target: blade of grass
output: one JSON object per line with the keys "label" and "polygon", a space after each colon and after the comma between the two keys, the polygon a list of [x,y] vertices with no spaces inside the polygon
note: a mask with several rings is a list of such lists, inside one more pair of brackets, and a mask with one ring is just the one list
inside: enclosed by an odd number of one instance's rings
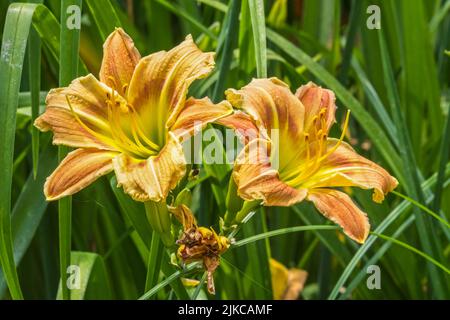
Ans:
{"label": "blade of grass", "polygon": [[221,37],[224,36],[224,43],[222,48],[222,52],[218,53],[221,55],[218,71],[219,69],[219,75],[215,85],[212,97],[212,101],[216,102],[220,99],[223,94],[227,77],[231,64],[233,51],[233,47],[236,41],[238,33],[238,20],[239,16],[240,0],[232,0],[230,6],[229,16],[224,27],[221,32]]}
{"label": "blade of grass", "polygon": [[266,35],[266,31],[264,9],[264,0],[248,0],[248,5],[249,5],[251,21],[253,32],[253,40],[256,54],[257,78],[267,78],[267,54]]}
{"label": "blade of grass", "polygon": [[154,0],[166,8],[174,14],[188,21],[194,27],[200,31],[207,35],[212,39],[217,39],[217,36],[209,29],[199,22],[185,10],[179,6],[165,0]]}
{"label": "blade of grass", "polygon": [[408,201],[414,205],[415,206],[419,208],[423,211],[427,213],[443,224],[445,226],[448,228],[450,228],[450,224],[444,219],[434,212],[422,204],[411,198],[401,193],[394,190],[392,193]]}
{"label": "blade of grass", "polygon": [[149,50],[153,52],[166,49],[170,47],[173,43],[173,36],[172,32],[166,32],[164,37],[160,36],[159,30],[171,30],[171,25],[170,12],[161,8],[160,4],[154,1],[143,1],[142,5],[143,4],[145,11],[147,26],[149,40],[148,41]]}
{"label": "blade of grass", "polygon": [[163,257],[164,251],[164,246],[157,232],[152,232],[152,238],[149,251],[147,269],[147,274],[145,286],[145,292],[149,291],[153,287],[158,283],[159,273],[160,275],[161,262]]}
{"label": "blade of grass", "polygon": [[[80,30],[76,28],[70,29],[67,22],[70,16],[70,14],[68,10],[69,6],[78,6],[81,10],[82,0],[62,0],[61,5],[61,14],[60,53],[60,58],[59,85],[62,87],[69,85],[72,80],[78,76],[78,63]],[[64,300],[71,300],[70,290],[66,284],[68,278],[67,273],[68,266],[70,265],[71,247],[72,211],[72,201],[71,197],[66,197],[58,201],[59,233],[60,265],[61,287],[61,298]],[[61,146],[58,149],[58,154],[59,162],[63,160],[69,151],[69,148]]]}
{"label": "blade of grass", "polygon": [[257,241],[276,236],[281,235],[297,232],[303,231],[322,230],[335,230],[339,228],[337,226],[317,225],[312,225],[310,226],[300,226],[284,228],[270,231],[252,236],[238,241],[233,244],[232,247],[240,247]]}
{"label": "blade of grass", "polygon": [[[342,244],[337,237],[336,233],[326,233],[314,230],[312,231],[320,241],[321,243],[325,245],[328,249],[337,259],[340,264],[345,267],[346,263],[351,259],[351,252],[346,246],[342,246]],[[311,212],[316,210],[309,207],[309,210],[300,204],[291,208],[300,219],[307,225],[317,225],[324,222],[323,221],[322,217],[317,214],[317,212]],[[300,208],[304,208],[304,210],[300,210]]]}
{"label": "blade of grass", "polygon": [[[392,242],[387,242],[382,245],[370,259],[366,262],[365,266],[361,268],[357,275],[356,275],[348,286],[346,286],[345,291],[339,298],[339,300],[346,299],[358,285],[359,283],[367,277],[367,271],[369,266],[375,264],[379,261],[392,245]],[[400,236],[415,220],[415,216],[412,215],[405,221],[400,225],[392,236],[392,237],[396,238]]]}
{"label": "blade of grass", "polygon": [[194,292],[191,297],[191,300],[197,300],[197,298],[199,295],[204,285],[207,278],[208,273],[209,272],[205,271],[202,276],[199,283],[196,288]]}
{"label": "blade of grass", "polygon": [[443,2],[442,6],[435,14],[432,18],[429,23],[429,29],[433,39],[436,35],[436,33],[440,24],[445,18],[446,17],[448,12],[450,12],[450,1],[445,1],[447,2]]}
{"label": "blade of grass", "polygon": [[358,28],[359,28],[360,24],[360,20],[362,9],[363,1],[352,0],[351,5],[350,17],[346,39],[345,47],[343,53],[341,66],[339,72],[338,78],[341,83],[347,84],[348,72],[350,65],[353,50]]}
{"label": "blade of grass", "polygon": [[54,58],[58,60],[59,53],[58,36],[60,28],[58,23],[54,16],[45,6],[36,4],[12,4],[8,11],[3,35],[0,65],[0,84],[0,104],[4,110],[0,114],[0,122],[1,126],[0,143],[2,150],[0,157],[2,183],[0,187],[2,197],[0,197],[0,246],[0,258],[5,278],[13,298],[20,298],[21,294],[14,265],[12,251],[10,218],[9,214],[11,205],[10,201],[12,176],[11,169],[13,163],[16,108],[19,96],[19,87],[25,50],[31,22],[39,34],[42,40]]}
{"label": "blade of grass", "polygon": [[[48,49],[47,52],[51,53],[51,58],[55,60],[59,64],[60,50],[60,25],[58,21],[53,14],[48,8],[43,5],[35,5],[34,9],[33,22],[34,27],[41,37],[41,41],[43,45],[43,49]],[[87,74],[87,69],[85,65],[81,59],[79,59],[78,64],[78,69],[81,74]]]}
{"label": "blade of grass", "polygon": [[13,253],[13,246],[11,230],[11,191],[15,133],[16,113],[20,83],[26,46],[33,15],[36,6],[31,4],[27,5],[23,4],[12,4],[8,9],[4,28],[0,58],[0,105],[2,109],[0,113],[0,146],[3,150],[0,154],[0,175],[2,179],[0,186],[0,261],[12,299],[21,299],[23,298],[15,265]]}
{"label": "blade of grass", "polygon": [[174,282],[187,273],[199,267],[199,263],[195,262],[190,264],[183,270],[179,270],[173,273],[165,279],[152,288],[139,298],[139,300],[147,300],[149,299],[158,292],[166,286]]}
{"label": "blade of grass", "polygon": [[[399,137],[399,141],[401,146],[400,151],[400,155],[404,164],[407,183],[404,187],[407,192],[413,199],[417,199],[420,202],[424,203],[424,196],[422,188],[420,186],[420,180],[417,168],[417,164],[404,116],[401,110],[400,98],[396,88],[395,80],[392,71],[392,67],[387,49],[383,32],[379,31],[378,34],[383,71],[388,99],[391,106],[394,121],[397,126],[397,133]],[[422,247],[426,253],[431,255],[436,251],[435,247],[437,242],[431,236],[429,231],[433,231],[433,225],[425,218],[421,214],[419,209],[415,208],[414,212],[416,216],[416,223]],[[445,294],[444,283],[440,277],[435,271],[435,267],[431,264],[428,264],[429,274],[434,289],[435,289],[437,296],[443,298]]]}
{"label": "blade of grass", "polygon": [[[402,56],[402,73],[400,90],[404,105],[408,107],[405,118],[410,129],[415,128],[409,132],[412,142],[421,141],[422,136],[426,128],[428,134],[429,144],[437,142],[442,132],[443,124],[442,110],[440,107],[440,88],[429,29],[427,24],[429,19],[425,12],[426,2],[419,0],[402,0],[397,3],[397,14],[396,18],[402,32],[402,46],[400,47]],[[417,157],[422,147],[419,143],[415,143],[412,147]],[[423,121],[425,116],[428,121]],[[428,122],[428,128],[424,127]],[[420,157],[416,160],[420,163]],[[377,33],[382,33],[382,29]]]}
{"label": "blade of grass", "polygon": [[[46,201],[42,191],[42,187],[45,181],[57,163],[56,159],[57,155],[54,147],[50,146],[43,148],[39,161],[40,165],[36,179],[31,172],[13,208],[12,215],[12,231],[14,247],[14,255],[16,266],[19,265],[25,253],[28,249],[33,238],[40,223],[48,204]],[[4,276],[0,269],[0,297],[2,297],[5,289]],[[44,146],[50,143],[48,141],[41,141]]]}
{"label": "blade of grass", "polygon": [[[367,239],[365,243],[361,246],[359,248],[351,260],[347,265],[344,270],[330,294],[327,298],[333,300],[338,296],[340,290],[344,285],[347,280],[350,276],[360,261],[368,251],[373,245],[376,240],[376,237],[371,235]],[[388,216],[384,219],[374,231],[376,233],[381,233],[385,231],[391,224],[407,210],[413,205],[408,201],[404,200],[392,210]],[[436,184],[437,176],[436,174],[433,175],[421,185],[424,190],[428,189],[432,187]],[[446,175],[450,174],[450,165],[448,165],[446,169]]]}
{"label": "blade of grass", "polygon": [[131,197],[124,193],[123,190],[117,187],[117,180],[115,176],[110,179],[110,185],[119,203],[120,207],[124,214],[128,216],[132,225],[148,249],[150,245],[151,241],[152,230],[145,215],[145,209],[143,204],[139,202],[133,201]]}
{"label": "blade of grass", "polygon": [[[27,91],[29,92],[21,92],[19,93],[18,108],[31,107],[31,92]],[[44,105],[45,103],[45,99],[48,93],[47,91],[41,91],[39,94],[39,105]]]}
{"label": "blade of grass", "polygon": [[217,0],[197,0],[197,2],[205,4],[214,8],[218,10],[219,11],[226,13],[228,9],[228,6],[225,4]]}
{"label": "blade of grass", "polygon": [[71,252],[71,264],[77,266],[79,269],[80,279],[79,288],[72,289],[71,296],[73,300],[99,300],[101,299],[106,300],[111,299],[111,290],[108,281],[106,268],[102,257],[97,254],[89,252]]}
{"label": "blade of grass", "polygon": [[365,73],[361,67],[357,59],[353,58],[351,63],[354,70],[359,80],[368,99],[371,103],[381,122],[384,126],[387,132],[389,137],[394,143],[398,148],[399,144],[397,134],[397,130],[391,118],[383,104],[378,94],[372,84],[367,77]]}
{"label": "blade of grass", "polygon": [[406,243],[394,238],[385,235],[372,232],[370,232],[370,234],[388,241],[392,242],[409,250],[421,256],[431,263],[433,264],[448,274],[450,274],[450,269],[445,267],[444,265],[436,260],[432,257],[428,255],[414,247]]}
{"label": "blade of grass", "polygon": [[440,211],[443,189],[444,182],[445,176],[445,168],[449,158],[450,133],[450,112],[448,112],[445,126],[440,148],[440,160],[438,170],[438,178],[435,191],[435,198],[432,207],[435,212],[439,212]]}
{"label": "blade of grass", "polygon": [[243,79],[237,84],[242,85],[248,82],[253,74],[256,67],[256,63],[255,58],[256,55],[255,50],[254,39],[250,14],[250,11],[248,3],[249,0],[242,0],[241,3],[240,17],[239,36],[239,68],[245,73],[246,77],[242,77]]}
{"label": "blade of grass", "polygon": [[85,2],[97,26],[101,37],[104,41],[113,30],[117,27],[121,27],[122,25],[113,6],[111,2],[107,0],[86,0]]}
{"label": "blade of grass", "polygon": [[[175,280],[176,281],[171,281],[170,284],[171,288],[174,292],[179,300],[187,300],[191,299],[186,289],[183,284],[179,278],[173,280]],[[161,270],[163,274],[167,277],[173,273],[175,269],[176,271],[176,267],[170,263],[170,257],[169,255],[166,251],[164,254],[163,260],[161,264]],[[187,272],[191,270],[188,264],[188,266],[184,268],[184,272]]]}
{"label": "blade of grass", "polygon": [[[31,28],[29,36],[28,49],[29,73],[29,79],[31,98],[31,118],[32,124],[39,114],[40,101],[40,90],[41,68],[41,43],[39,35],[35,29],[36,28]],[[33,126],[31,130],[32,140],[32,150],[33,172],[35,179],[37,175],[39,155],[39,130]]]}

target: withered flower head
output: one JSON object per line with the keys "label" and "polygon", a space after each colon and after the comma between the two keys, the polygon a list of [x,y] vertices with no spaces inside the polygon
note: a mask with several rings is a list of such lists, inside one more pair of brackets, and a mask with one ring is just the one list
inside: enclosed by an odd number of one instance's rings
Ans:
{"label": "withered flower head", "polygon": [[181,205],[170,209],[177,219],[182,223],[184,230],[177,243],[179,246],[177,253],[178,257],[185,263],[188,263],[196,261],[202,261],[204,267],[207,272],[207,286],[209,294],[215,294],[213,275],[220,263],[220,255],[224,253],[229,247],[230,244],[228,238],[218,235],[212,228],[198,227],[195,218],[189,208],[185,205]]}

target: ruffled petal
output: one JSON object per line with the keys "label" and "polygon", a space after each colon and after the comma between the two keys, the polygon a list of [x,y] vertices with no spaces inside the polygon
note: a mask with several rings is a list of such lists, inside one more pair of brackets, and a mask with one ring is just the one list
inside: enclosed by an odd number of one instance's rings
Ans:
{"label": "ruffled petal", "polygon": [[[336,109],[335,100],[336,100],[335,95],[331,90],[321,88],[312,82],[310,82],[305,85],[303,85],[297,90],[296,95],[303,105],[305,110],[304,125],[304,130],[310,134],[310,139],[314,139],[314,131],[321,129],[321,125],[325,127],[325,134],[329,132],[330,128],[335,122],[335,113]],[[319,117],[322,110],[324,111],[322,116],[324,123],[322,124],[320,120],[313,120]]]}
{"label": "ruffled petal", "polygon": [[256,138],[268,139],[267,135],[264,135],[264,132],[259,131],[258,127],[256,125],[254,120],[247,114],[241,111],[237,110],[232,114],[223,118],[219,119],[216,123],[232,129],[234,130],[236,135],[239,139],[244,145]]}
{"label": "ruffled petal", "polygon": [[276,78],[268,79],[254,79],[247,85],[240,90],[230,89],[226,91],[227,100],[231,102],[232,105],[245,111],[256,121],[256,125],[261,129],[265,129],[270,136],[273,129],[279,130],[280,139],[287,138],[292,141],[296,141],[301,135],[303,127],[304,108],[297,98],[290,91],[288,85]]}
{"label": "ruffled petal", "polygon": [[184,107],[178,116],[175,122],[170,129],[182,142],[191,136],[196,132],[203,129],[208,123],[214,122],[232,113],[233,111],[232,107],[227,101],[223,101],[217,104],[212,103],[210,99],[208,98],[199,99],[189,98],[186,102]]}
{"label": "ruffled petal", "polygon": [[[397,187],[398,181],[380,166],[369,160],[357,154],[351,146],[344,142],[323,162],[320,170],[304,184],[304,187],[309,188],[334,187],[354,186],[366,189],[374,189],[373,200],[379,203],[383,201],[385,195]],[[329,139],[329,149],[336,143],[336,139]]]}
{"label": "ruffled petal", "polygon": [[367,218],[367,215],[356,206],[348,195],[339,191],[325,188],[323,189],[315,189],[308,192],[307,199],[313,202],[317,209],[327,218],[340,225],[345,233],[352,239],[360,243],[364,243],[370,230],[370,225]]}
{"label": "ruffled petal", "polygon": [[[112,136],[107,113],[106,96],[111,93],[111,89],[96,79],[93,75],[89,75],[75,79],[68,87],[60,88],[51,90],[47,96],[46,101],[47,106],[45,112],[39,117],[35,121],[34,125],[42,131],[54,131],[53,143],[59,145],[66,145],[71,147],[92,148],[111,150],[116,150]],[[125,103],[124,99],[119,96],[116,99],[121,103]],[[68,98],[70,105],[67,101]]]}
{"label": "ruffled petal", "polygon": [[237,158],[235,164],[233,174],[238,190],[238,195],[245,200],[262,200],[262,204],[268,206],[289,206],[302,201],[306,196],[307,193],[305,189],[295,189],[282,182],[279,178],[278,171],[272,168],[270,162],[268,155],[270,152],[270,146],[266,139],[255,139],[246,145]]}
{"label": "ruffled petal", "polygon": [[63,197],[74,194],[88,186],[100,177],[112,171],[112,159],[119,153],[94,149],[78,149],[69,153],[52,174],[48,177],[44,186],[44,192],[48,201],[57,200]]}
{"label": "ruffled petal", "polygon": [[140,113],[143,120],[147,122],[148,133],[153,141],[164,141],[166,128],[172,126],[184,106],[186,98],[187,91],[191,83],[195,80],[204,77],[210,73],[214,66],[213,53],[204,53],[196,46],[191,36],[188,36],[181,44],[167,52],[161,51],[150,55],[142,59],[138,64],[132,78],[128,94],[128,101]]}
{"label": "ruffled petal", "polygon": [[103,46],[103,58],[99,75],[100,81],[114,88],[121,96],[126,97],[126,87],[130,82],[134,71],[141,57],[139,51],[135,48],[133,40],[126,34],[122,28],[118,28],[108,36]]}
{"label": "ruffled petal", "polygon": [[279,164],[281,168],[287,166],[291,161],[293,150],[298,150],[299,142],[304,139],[303,132],[304,107],[297,97],[291,92],[287,84],[276,78],[268,79],[254,79],[246,86],[239,90],[230,89],[226,91],[227,100],[231,102],[232,105],[245,111],[254,119],[262,137],[266,136],[270,137],[273,155],[279,157]]}
{"label": "ruffled petal", "polygon": [[122,154],[113,159],[113,166],[117,178],[118,186],[123,186],[125,192],[129,194],[135,201],[153,201],[158,202],[165,199],[170,191],[175,187],[181,178],[185,175],[186,163],[182,147],[177,138],[170,134],[167,143],[159,153],[158,155],[145,160],[138,160]]}

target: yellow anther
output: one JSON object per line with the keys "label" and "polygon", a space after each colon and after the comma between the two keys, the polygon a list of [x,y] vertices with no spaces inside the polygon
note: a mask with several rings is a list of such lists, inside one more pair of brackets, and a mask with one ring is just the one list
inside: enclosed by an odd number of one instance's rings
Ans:
{"label": "yellow anther", "polygon": [[324,130],[328,129],[326,128],[325,115],[327,111],[327,109],[326,108],[322,108],[319,114],[320,116],[321,125],[320,123],[322,130],[326,131]]}
{"label": "yellow anther", "polygon": [[306,145],[307,161],[311,160],[310,159],[310,150],[309,135],[308,133],[304,133],[304,136]]}
{"label": "yellow anther", "polygon": [[199,227],[198,230],[202,235],[202,236],[207,238],[213,236],[213,232],[209,229],[205,227]]}
{"label": "yellow anther", "polygon": [[118,105],[120,107],[120,111],[123,113],[128,113],[129,111],[128,106],[125,104],[123,104],[116,102],[116,106]]}
{"label": "yellow anther", "polygon": [[319,113],[319,116],[322,117],[324,116],[327,110],[326,108],[322,108]]}
{"label": "yellow anther", "polygon": [[346,116],[342,132],[340,137],[338,141],[325,155],[320,158],[320,161],[324,160],[326,158],[331,155],[334,152],[334,150],[335,152],[342,142],[345,136],[348,126],[350,114],[350,110],[348,110]]}
{"label": "yellow anther", "polygon": [[321,138],[323,136],[324,132],[322,128],[318,130],[316,134],[317,138]]}
{"label": "yellow anther", "polygon": [[115,90],[117,88],[117,84],[115,79],[111,76],[110,76],[106,79],[110,81],[112,85],[110,87]]}

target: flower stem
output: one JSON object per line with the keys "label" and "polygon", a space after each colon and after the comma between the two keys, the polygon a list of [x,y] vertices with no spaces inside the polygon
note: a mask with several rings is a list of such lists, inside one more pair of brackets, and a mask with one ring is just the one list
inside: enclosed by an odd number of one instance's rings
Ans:
{"label": "flower stem", "polygon": [[148,201],[144,203],[146,211],[147,218],[150,224],[154,231],[158,233],[162,241],[166,247],[170,247],[174,245],[174,238],[171,231],[171,219],[165,202],[160,202]]}

